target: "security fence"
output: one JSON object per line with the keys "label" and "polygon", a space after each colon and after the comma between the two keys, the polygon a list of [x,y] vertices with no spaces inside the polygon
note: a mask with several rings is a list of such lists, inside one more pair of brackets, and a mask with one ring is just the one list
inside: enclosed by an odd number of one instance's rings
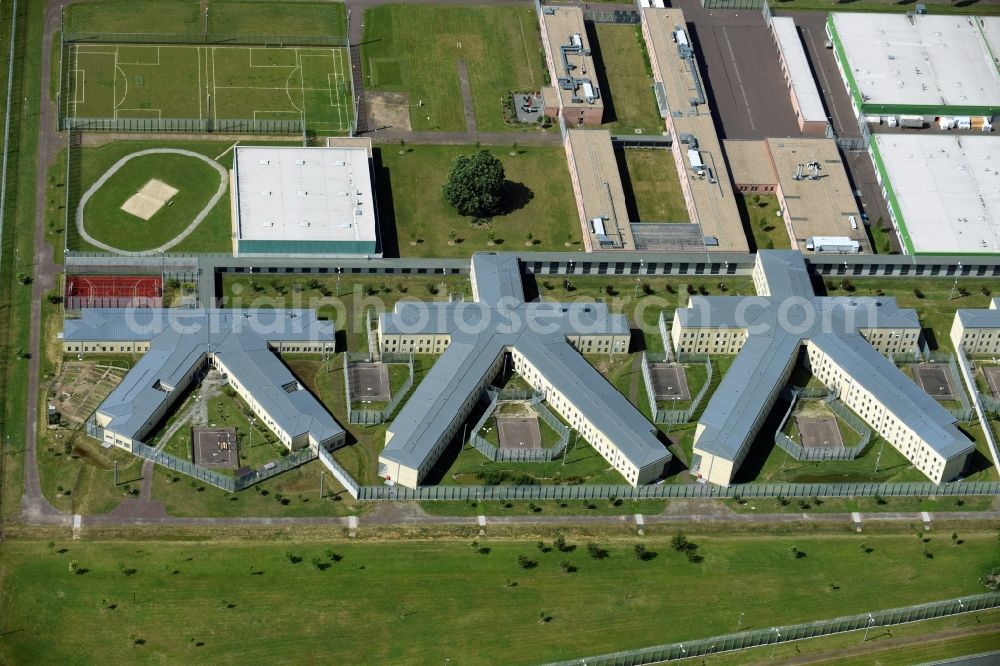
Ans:
{"label": "security fence", "polygon": [[558,666],[636,666],[716,654],[862,630],[868,631],[879,628],[971,613],[1000,607],[1000,593],[991,592],[921,604],[869,612],[810,622],[756,629],[700,639],[558,662]]}
{"label": "security fence", "polygon": [[82,31],[64,31],[62,41],[66,44],[84,43],[89,44],[189,44],[193,45],[287,47],[301,46],[306,47],[347,47],[349,42],[347,35],[275,35],[208,32],[186,33],[153,33]]}
{"label": "security fence", "polygon": [[136,455],[153,462],[167,469],[192,477],[228,492],[233,492],[237,489],[235,478],[198,466],[191,462],[152,448],[141,442],[133,441],[132,446],[132,452]]}
{"label": "security fence", "polygon": [[320,460],[355,500],[359,494],[359,485],[349,473],[336,461],[331,452],[323,448],[319,448],[318,455]]}
{"label": "security fence", "polygon": [[[481,395],[487,403],[485,410],[473,429],[468,443],[492,461],[513,462],[548,462],[555,459],[566,450],[571,430],[564,424],[543,404],[544,396],[530,389],[504,389],[500,390],[490,387]],[[542,421],[554,430],[560,436],[555,446],[541,449],[500,449],[479,434],[489,419],[494,414],[499,403],[505,401],[526,401],[528,405]]]}
{"label": "security fence", "polygon": [[988,413],[994,416],[1000,415],[1000,400],[990,395],[979,391],[978,396],[979,400],[984,410]]}
{"label": "security fence", "polygon": [[946,408],[946,410],[960,422],[968,422],[974,419],[974,411],[967,396],[959,369],[954,355],[948,352],[932,351],[924,349],[920,357],[913,357],[906,355],[893,355],[892,360],[898,365],[909,365],[925,363],[947,364],[955,399],[961,405],[956,408]]}
{"label": "security fence", "polygon": [[672,324],[672,319],[668,320],[665,311],[661,311],[658,321],[658,328],[661,336],[665,357],[668,363],[670,361],[673,353],[672,346],[672,340],[669,332]]}
{"label": "security fence", "polygon": [[414,363],[412,354],[388,353],[381,354],[380,362],[390,364],[406,364],[408,368],[408,376],[398,391],[392,391],[390,386],[390,399],[382,409],[356,409],[352,407],[350,369],[351,365],[358,362],[371,362],[371,355],[345,352],[343,368],[344,374],[345,399],[347,406],[349,424],[376,425],[388,421],[402,400],[412,388],[414,379]]}
{"label": "security fence", "polygon": [[[774,443],[798,461],[845,461],[855,459],[869,444],[872,432],[866,424],[825,388],[813,387],[797,388],[793,387],[782,397],[789,401],[789,405],[774,435]],[[854,431],[860,436],[860,440],[856,445],[833,448],[829,447],[806,447],[796,442],[782,431],[791,416],[800,397],[805,398],[822,398],[824,403]]]}
{"label": "security fence", "polygon": [[[650,363],[668,363],[669,355],[653,352],[644,352],[641,358],[641,364],[642,374],[653,421],[657,424],[681,424],[690,422],[699,408],[713,380],[713,369],[710,355],[696,355],[678,354],[678,362],[683,363],[682,358],[689,362],[703,362],[706,369],[706,380],[696,395],[691,398],[690,405],[685,409],[663,409],[658,406],[655,389],[652,379]],[[682,371],[686,371],[682,364]]]}
{"label": "security fence", "polygon": [[746,10],[763,9],[765,3],[764,0],[701,0],[701,6],[707,9],[736,10]]}
{"label": "security fence", "polygon": [[666,484],[634,487],[626,485],[512,485],[490,486],[423,486],[413,489],[396,486],[360,486],[358,500],[495,500],[499,501],[552,499],[557,500],[597,500],[666,498],[671,499],[696,498],[765,498],[894,497],[989,496],[1000,495],[1000,482],[960,482],[937,485],[929,482],[911,482],[907,483],[747,484],[719,487],[708,484]]}
{"label": "security fence", "polygon": [[303,122],[299,119],[290,120],[274,119],[152,118],[105,117],[99,118],[73,117],[67,114],[62,118],[60,130],[118,133],[211,133],[236,134],[303,134]]}

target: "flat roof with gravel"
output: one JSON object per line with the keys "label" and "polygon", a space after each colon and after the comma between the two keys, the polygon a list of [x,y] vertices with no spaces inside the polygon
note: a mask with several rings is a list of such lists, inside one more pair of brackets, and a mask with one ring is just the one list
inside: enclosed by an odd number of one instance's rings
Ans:
{"label": "flat roof with gravel", "polygon": [[885,191],[890,213],[907,254],[1000,254],[1000,140],[986,136],[970,135],[960,136],[937,134],[893,134],[873,134],[870,151],[878,177]]}

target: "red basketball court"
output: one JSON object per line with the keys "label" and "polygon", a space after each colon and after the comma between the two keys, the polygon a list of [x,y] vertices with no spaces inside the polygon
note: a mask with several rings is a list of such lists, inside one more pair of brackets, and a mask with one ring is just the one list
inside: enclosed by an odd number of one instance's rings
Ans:
{"label": "red basketball court", "polygon": [[133,276],[117,275],[113,276],[83,275],[66,276],[65,305],[66,309],[95,308],[135,307],[159,308],[163,306],[163,289],[162,278],[158,276]]}

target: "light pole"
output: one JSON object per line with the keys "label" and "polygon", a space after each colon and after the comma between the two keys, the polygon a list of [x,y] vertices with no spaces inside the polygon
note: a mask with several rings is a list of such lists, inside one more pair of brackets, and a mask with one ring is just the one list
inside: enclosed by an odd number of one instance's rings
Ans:
{"label": "light pole", "polygon": [[869,617],[864,636],[862,641],[865,642],[868,640],[868,635],[870,630],[875,624],[874,618],[870,612]]}
{"label": "light pole", "polygon": [[956,614],[955,625],[953,625],[957,628],[960,615],[964,610],[964,603],[962,599],[958,599],[959,607],[959,612],[960,613]]}
{"label": "light pole", "polygon": [[[772,627],[772,631],[776,634],[778,640],[780,641],[781,637],[780,631],[778,631],[776,627]],[[770,656],[773,658],[775,649],[777,642],[776,640],[775,643],[772,647],[771,654]]]}
{"label": "light pole", "polygon": [[336,294],[339,298],[340,295],[340,280],[341,276],[342,268],[338,267],[337,270],[336,293]]}
{"label": "light pole", "polygon": [[737,625],[736,631],[739,632],[741,628],[742,622],[742,620],[744,616],[744,612],[740,612]]}
{"label": "light pole", "polygon": [[880,461],[884,446],[885,441],[883,437],[882,439],[878,455],[877,454],[875,465],[875,469],[873,473],[872,477],[873,481],[877,475],[879,468]]}
{"label": "light pole", "polygon": [[637,274],[635,288],[634,296],[634,300],[638,298],[638,293],[641,276],[642,272],[642,268],[644,263],[643,260],[640,260],[640,264],[639,273]]}
{"label": "light pole", "polygon": [[956,296],[958,281],[961,273],[962,267],[961,261],[959,262],[950,296],[948,300],[954,300]]}

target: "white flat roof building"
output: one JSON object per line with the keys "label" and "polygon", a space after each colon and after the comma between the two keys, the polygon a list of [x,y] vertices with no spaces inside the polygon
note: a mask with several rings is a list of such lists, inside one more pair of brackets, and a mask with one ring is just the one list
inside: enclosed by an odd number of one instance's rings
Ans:
{"label": "white flat roof building", "polygon": [[1000,19],[949,15],[907,15],[896,13],[864,13],[836,12],[828,16],[827,33],[834,45],[834,54],[858,116],[890,113],[925,115],[947,114],[991,117],[1000,111],[1000,72],[993,54],[1000,54]]}
{"label": "white flat roof building", "polygon": [[900,134],[874,134],[869,150],[887,201],[889,213],[905,252],[909,254],[1000,254],[1000,140],[982,135]]}
{"label": "white flat roof building", "polygon": [[234,255],[302,255],[311,256],[378,255],[376,206],[371,169],[371,144],[369,139],[338,140],[339,145],[328,147],[285,147],[239,146],[234,149],[232,192]]}
{"label": "white flat roof building", "polygon": [[828,119],[814,78],[793,18],[785,17],[772,17],[770,22],[781,65],[785,75],[796,116],[801,130],[820,133],[825,130]]}

